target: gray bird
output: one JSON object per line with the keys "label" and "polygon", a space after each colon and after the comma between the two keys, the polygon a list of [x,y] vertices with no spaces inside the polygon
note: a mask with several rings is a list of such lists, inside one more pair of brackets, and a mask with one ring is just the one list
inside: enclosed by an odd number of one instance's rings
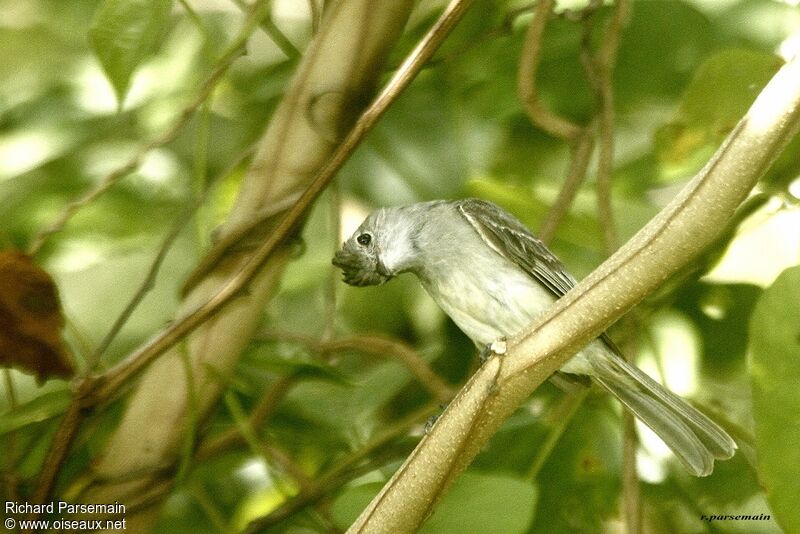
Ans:
{"label": "gray bird", "polygon": [[[556,257],[517,219],[492,203],[477,198],[454,201],[435,201],[378,210],[370,214],[334,257],[333,264],[342,269],[344,282],[356,286],[379,285],[404,272],[416,275],[428,293],[478,347],[484,347],[497,340],[518,333],[577,283]],[[616,397],[663,440],[692,474],[705,477],[712,472],[714,459],[729,459],[734,453],[737,445],[722,428],[624,359],[609,338],[604,333],[569,360],[558,372],[565,378],[589,377]]]}

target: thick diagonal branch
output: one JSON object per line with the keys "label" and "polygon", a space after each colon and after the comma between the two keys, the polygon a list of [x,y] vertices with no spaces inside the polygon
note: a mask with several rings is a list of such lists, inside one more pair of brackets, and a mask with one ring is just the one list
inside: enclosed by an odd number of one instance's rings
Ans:
{"label": "thick diagonal branch", "polygon": [[453,481],[470,463],[508,416],[544,381],[572,355],[714,242],[736,209],[800,127],[800,60],[796,57],[777,73],[712,158],[675,199],[618,251],[523,332],[509,340],[507,354],[489,359],[456,397],[434,427],[352,526],[348,532],[412,532],[418,528]]}

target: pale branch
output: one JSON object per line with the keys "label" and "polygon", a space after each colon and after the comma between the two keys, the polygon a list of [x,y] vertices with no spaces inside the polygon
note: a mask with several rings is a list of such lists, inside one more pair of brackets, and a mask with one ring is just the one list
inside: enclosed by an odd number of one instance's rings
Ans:
{"label": "pale branch", "polygon": [[[613,75],[616,64],[616,58],[623,31],[630,17],[631,6],[629,0],[616,0],[611,17],[598,49],[588,61],[587,75],[595,92],[598,109],[598,139],[599,143],[596,180],[597,210],[606,250],[610,255],[619,247],[619,238],[612,205],[612,182],[614,163],[615,98],[613,84]],[[626,409],[623,413],[623,482],[622,486],[624,513],[627,534],[639,534],[641,530],[641,500],[636,452],[637,444],[635,417]],[[633,361],[635,351],[628,349],[623,354],[628,361]],[[590,35],[584,41],[584,50],[590,50]]]}
{"label": "pale branch", "polygon": [[550,135],[563,139],[571,143],[575,143],[582,131],[582,127],[566,118],[560,116],[546,107],[541,101],[536,80],[542,54],[542,44],[545,28],[554,8],[555,0],[539,0],[535,8],[534,17],[527,30],[521,54],[518,72],[517,84],[519,97],[527,114],[532,122]]}
{"label": "pale branch", "polygon": [[205,202],[208,193],[217,182],[227,176],[247,158],[251,155],[252,150],[247,150],[236,159],[232,165],[210,182],[205,190],[185,207],[182,214],[175,220],[172,226],[163,239],[142,282],[124,309],[116,319],[106,335],[100,342],[87,361],[87,372],[93,372],[97,367],[103,355],[124,325],[144,298],[154,286],[159,270],[168,253],[183,229],[189,222],[200,207]]}
{"label": "pale branch", "polygon": [[256,26],[265,15],[270,2],[266,0],[258,0],[252,6],[238,34],[217,61],[211,72],[202,84],[194,98],[183,108],[169,128],[158,137],[151,141],[130,158],[126,163],[110,172],[80,198],[69,203],[56,218],[53,223],[39,232],[33,239],[27,253],[33,257],[39,252],[49,237],[63,230],[71,218],[81,209],[101,196],[119,181],[137,168],[149,152],[174,140],[195,112],[208,98],[235,60],[244,53],[246,43]]}
{"label": "pale branch", "polygon": [[716,240],[738,206],[800,128],[800,58],[794,57],[775,75],[709,162],[660,213],[613,255],[523,331],[507,340],[506,355],[490,357],[450,404],[433,428],[351,527],[349,532],[405,532],[417,530],[453,481],[470,463],[508,416],[543,382],[576,352]]}
{"label": "pale branch", "polygon": [[124,360],[99,377],[92,378],[93,387],[89,388],[83,402],[88,405],[94,404],[110,398],[123,385],[157,357],[206,321],[231,300],[242,292],[250,280],[256,275],[275,250],[286,241],[311,205],[387,109],[410,83],[457,23],[471,4],[471,0],[454,0],[410,54],[370,105],[363,112],[350,131],[311,183],[266,240],[255,250],[229,279],[221,284],[216,292],[194,310],[175,322]]}

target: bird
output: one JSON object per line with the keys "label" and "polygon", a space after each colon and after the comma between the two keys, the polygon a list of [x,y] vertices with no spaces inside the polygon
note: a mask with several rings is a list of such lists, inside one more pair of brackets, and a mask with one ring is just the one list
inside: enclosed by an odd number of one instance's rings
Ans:
{"label": "bird", "polygon": [[[480,199],[468,198],[456,200],[438,200],[378,209],[372,212],[335,254],[332,263],[342,270],[344,283],[355,286],[380,285],[403,273],[410,273],[418,278],[424,289],[461,330],[480,348],[518,333],[578,283],[560,261],[522,222],[492,202]],[[715,459],[725,460],[733,456],[737,447],[735,441],[719,425],[625,359],[609,337],[604,332],[564,364],[554,376],[582,382],[588,378],[610,393],[663,440],[689,472],[696,476],[706,476],[712,473]]]}

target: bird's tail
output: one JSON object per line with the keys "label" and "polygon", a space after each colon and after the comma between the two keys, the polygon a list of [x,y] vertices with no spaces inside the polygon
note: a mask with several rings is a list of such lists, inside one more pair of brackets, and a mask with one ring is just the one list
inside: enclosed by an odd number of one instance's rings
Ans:
{"label": "bird's tail", "polygon": [[706,476],[712,472],[714,459],[729,459],[737,447],[734,441],[722,428],[682,399],[662,386],[642,371],[611,351],[603,351],[602,355],[596,354],[590,359],[594,372],[592,376],[596,381],[618,399],[665,442],[690,472],[696,476]]}

